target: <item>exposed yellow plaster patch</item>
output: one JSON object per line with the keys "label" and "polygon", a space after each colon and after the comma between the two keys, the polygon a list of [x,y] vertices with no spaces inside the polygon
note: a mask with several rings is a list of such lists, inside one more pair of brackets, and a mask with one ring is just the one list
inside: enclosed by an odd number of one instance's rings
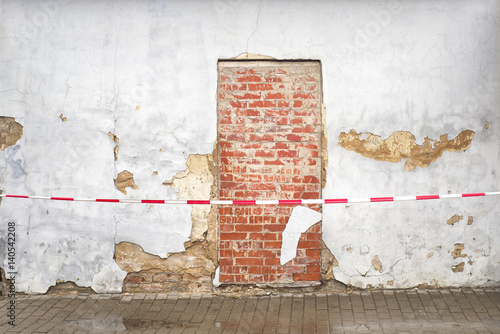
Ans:
{"label": "exposed yellow plaster patch", "polygon": [[15,121],[13,117],[0,116],[0,151],[2,151],[6,148],[15,145],[20,138],[22,137],[23,133],[23,126]]}
{"label": "exposed yellow plaster patch", "polygon": [[[186,163],[187,169],[176,174],[171,180],[163,182],[163,185],[169,186],[173,188],[178,189],[180,198],[187,199],[205,199],[212,198],[212,188],[214,181],[214,176],[211,168],[214,164],[211,155],[205,155],[191,154]],[[197,241],[204,240],[208,227],[208,218],[211,208],[209,205],[193,205],[193,209],[191,215],[193,224],[190,239],[192,241]]]}
{"label": "exposed yellow plaster patch", "polygon": [[394,282],[393,280],[389,280],[388,282],[387,280],[387,285],[392,286],[393,286]]}
{"label": "exposed yellow plaster patch", "polygon": [[335,257],[331,252],[327,245],[325,244],[323,240],[320,240],[321,244],[321,280],[323,281],[330,280],[334,280],[335,278],[333,272],[333,268],[338,266],[339,264]]}
{"label": "exposed yellow plaster patch", "polygon": [[382,264],[378,256],[379,255],[374,255],[376,256],[372,259],[371,263],[374,269],[380,272],[381,272],[382,268]]}
{"label": "exposed yellow plaster patch", "polygon": [[[108,135],[110,138],[112,140],[117,144],[119,144],[119,138],[114,134],[110,132],[108,132]],[[114,160],[117,161],[118,159],[119,147],[120,146],[116,145],[114,149]]]}
{"label": "exposed yellow plaster patch", "polygon": [[59,115],[59,119],[60,118],[62,122],[66,122],[67,120],[67,119],[62,113]]}
{"label": "exposed yellow plaster patch", "polygon": [[472,225],[473,221],[473,216],[468,216],[468,220],[467,225]]}
{"label": "exposed yellow plaster patch", "polygon": [[451,217],[451,218],[447,220],[447,224],[449,225],[453,225],[463,219],[463,216],[461,215],[456,214]]}
{"label": "exposed yellow plaster patch", "polygon": [[462,258],[466,257],[467,255],[461,253],[464,248],[465,248],[463,243],[455,243],[455,249],[453,250],[451,254],[453,258],[453,259]]}
{"label": "exposed yellow plaster patch", "polygon": [[461,272],[463,272],[465,263],[463,262],[462,262],[457,265],[452,266],[451,268],[454,273]]}
{"label": "exposed yellow plaster patch", "polygon": [[428,253],[426,257],[427,257],[427,259],[431,258],[434,254],[434,252],[429,252],[431,253]]}
{"label": "exposed yellow plaster patch", "polygon": [[114,183],[116,188],[120,191],[125,194],[127,194],[126,188],[129,187],[133,189],[138,189],[139,187],[135,184],[132,173],[126,170],[125,170],[118,174],[118,175],[116,179],[114,179]]}
{"label": "exposed yellow plaster patch", "polygon": [[[436,160],[446,151],[458,152],[468,149],[474,136],[473,130],[465,130],[461,132],[452,140],[448,140],[447,135],[441,135],[439,140],[434,140],[426,137],[422,145],[416,144],[414,135],[406,131],[401,131],[395,132],[385,140],[378,136],[371,133],[357,133],[353,128],[349,133],[343,132],[339,135],[339,145],[345,149],[358,153],[368,158],[380,161],[398,162],[406,158],[405,169],[411,171],[418,167],[422,168],[427,167]],[[362,135],[366,135],[366,139],[361,139]]]}
{"label": "exposed yellow plaster patch", "polygon": [[145,252],[142,247],[136,244],[128,242],[121,242],[115,245],[115,253],[114,258],[119,267],[128,273],[144,271],[152,269],[156,269],[169,274],[173,273],[188,274],[195,276],[201,276],[210,275],[215,272],[215,265],[212,259],[209,258],[204,248],[200,246],[195,247],[191,247],[182,252],[170,254],[167,258],[164,258]]}
{"label": "exposed yellow plaster patch", "polygon": [[486,121],[484,127],[484,129],[488,130],[489,128],[489,123],[490,122]]}

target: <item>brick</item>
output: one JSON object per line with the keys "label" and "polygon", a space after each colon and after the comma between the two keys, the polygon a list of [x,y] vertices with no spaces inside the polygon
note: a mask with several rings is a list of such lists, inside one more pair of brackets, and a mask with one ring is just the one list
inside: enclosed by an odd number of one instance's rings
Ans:
{"label": "brick", "polygon": [[285,164],[282,160],[278,159],[274,160],[266,160],[264,163],[264,165],[285,165]]}
{"label": "brick", "polygon": [[220,282],[231,283],[235,282],[235,276],[233,275],[220,274],[219,276],[219,280]]}
{"label": "brick", "polygon": [[296,281],[319,281],[320,279],[320,274],[319,272],[317,273],[310,273],[294,274],[293,276],[293,280]]}
{"label": "brick", "polygon": [[260,76],[254,75],[248,75],[250,76],[245,76],[239,77],[237,78],[237,82],[261,82],[262,80]]}
{"label": "brick", "polygon": [[255,283],[260,283],[264,281],[264,277],[261,275],[249,275],[248,282]]}
{"label": "brick", "polygon": [[278,258],[266,258],[264,263],[265,263],[266,266],[276,266],[280,265],[280,259]]}
{"label": "brick", "polygon": [[260,99],[262,95],[260,94],[262,93],[245,93],[240,95],[236,94],[233,94],[234,98],[238,99],[247,100],[256,99]]}
{"label": "brick", "polygon": [[231,107],[236,108],[246,108],[247,102],[237,101],[229,101],[229,105],[230,103]]}
{"label": "brick", "polygon": [[221,224],[220,229],[221,232],[234,232],[235,230],[235,225],[231,224],[227,224],[227,223],[225,224]]}
{"label": "brick", "polygon": [[316,127],[314,126],[306,126],[302,127],[294,127],[292,131],[292,133],[312,133],[316,132]]}
{"label": "brick", "polygon": [[302,141],[302,136],[294,134],[289,134],[287,135],[286,136],[286,140],[289,141]]}
{"label": "brick", "polygon": [[277,254],[275,253],[278,251],[264,250],[251,250],[248,252],[248,256],[251,257],[271,258],[275,258]]}
{"label": "brick", "polygon": [[227,233],[223,232],[225,233],[220,233],[220,236],[221,240],[242,240],[246,239],[247,235],[246,233]]}
{"label": "brick", "polygon": [[263,217],[261,216],[250,216],[249,219],[249,223],[252,224],[263,224],[264,220],[263,222]]}
{"label": "brick", "polygon": [[275,191],[276,189],[276,185],[272,183],[251,183],[249,186],[249,190],[266,190]]}
{"label": "brick", "polygon": [[281,100],[278,100],[277,103],[277,107],[280,108],[289,108],[290,106],[290,102]]}
{"label": "brick", "polygon": [[285,97],[283,93],[279,92],[274,92],[272,93],[270,92],[265,94],[265,99],[284,99]]}
{"label": "brick", "polygon": [[273,90],[273,85],[268,83],[262,84],[252,84],[248,83],[247,86],[249,91],[260,91]]}
{"label": "brick", "polygon": [[262,268],[264,267],[258,266],[252,266],[248,268],[248,274],[260,274],[258,275],[262,274]]}
{"label": "brick", "polygon": [[[287,116],[290,114],[290,110],[286,109],[282,109],[280,110],[276,109],[272,109],[270,110],[266,110],[264,111],[264,115],[270,117],[283,116]],[[278,102],[278,107],[279,105],[279,100]]]}
{"label": "brick", "polygon": [[219,122],[221,123],[219,124],[232,124],[232,120],[231,117],[225,117],[221,118]]}
{"label": "brick", "polygon": [[281,241],[265,241],[264,244],[264,248],[267,249],[281,249],[282,243]]}
{"label": "brick", "polygon": [[245,157],[246,155],[247,154],[243,151],[235,150],[220,150],[219,154],[220,154],[221,157]]}
{"label": "brick", "polygon": [[223,189],[240,190],[244,190],[248,189],[248,187],[246,183],[241,183],[224,181],[222,182],[220,182],[220,188]]}
{"label": "brick", "polygon": [[305,272],[307,270],[303,267],[305,266],[287,265],[285,265],[284,271],[285,273],[294,274],[301,274]]}
{"label": "brick", "polygon": [[244,224],[237,224],[239,225],[235,225],[235,230],[238,232],[260,232],[263,230],[263,226],[261,225],[248,224],[242,225]]}
{"label": "brick", "polygon": [[254,100],[255,101],[248,102],[248,108],[271,108],[276,106],[276,102],[272,101]]}
{"label": "brick", "polygon": [[224,139],[230,141],[245,141],[245,135],[243,134],[221,134],[220,133],[219,138]]}
{"label": "brick", "polygon": [[278,150],[277,153],[278,157],[298,157],[298,151],[288,150]]}
{"label": "brick", "polygon": [[234,221],[235,221],[236,224],[247,224],[248,222],[248,217],[246,216],[240,216],[242,215],[235,217]]}
{"label": "brick", "polygon": [[221,84],[220,87],[221,89],[229,91],[238,91],[245,90],[247,89],[247,85],[245,84]]}
{"label": "brick", "polygon": [[307,241],[299,240],[298,245],[297,247],[300,248],[311,249],[315,249],[313,248],[319,249],[320,247],[320,242],[318,241]]}
{"label": "brick", "polygon": [[263,150],[257,150],[259,151],[255,151],[255,156],[258,157],[274,157],[276,156],[276,152],[272,151],[267,151],[267,152]]}
{"label": "brick", "polygon": [[250,233],[248,237],[251,240],[262,240],[271,241],[280,240],[278,239],[282,236],[275,233]]}
{"label": "brick", "polygon": [[264,262],[264,259],[260,258],[236,258],[235,261],[236,265],[247,265],[262,266]]}
{"label": "brick", "polygon": [[318,265],[311,265],[307,266],[307,273],[320,273],[320,266]]}
{"label": "brick", "polygon": [[283,81],[282,78],[278,77],[274,76],[276,77],[266,77],[265,81],[268,82],[281,82]]}
{"label": "brick", "polygon": [[293,99],[315,99],[315,98],[314,94],[310,93],[301,92],[297,92],[293,94]]}
{"label": "brick", "polygon": [[274,139],[275,138],[271,135],[266,134],[262,135],[250,134],[249,136],[249,140],[252,141],[273,141]]}
{"label": "brick", "polygon": [[238,116],[244,116],[249,117],[253,116],[258,117],[256,116],[261,116],[261,111],[260,111],[256,109],[236,109],[235,114]]}

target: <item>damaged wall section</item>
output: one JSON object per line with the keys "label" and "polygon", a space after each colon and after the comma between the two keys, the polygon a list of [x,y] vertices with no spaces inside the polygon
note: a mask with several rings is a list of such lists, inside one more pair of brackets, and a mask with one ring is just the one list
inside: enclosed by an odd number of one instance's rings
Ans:
{"label": "damaged wall section", "polygon": [[358,133],[353,129],[348,133],[342,132],[339,136],[339,145],[347,150],[353,151],[362,155],[365,157],[380,161],[398,162],[406,158],[405,167],[406,171],[412,171],[418,167],[425,168],[438,159],[445,151],[454,152],[459,152],[469,149],[474,135],[474,131],[468,130],[464,130],[453,139],[448,141],[448,134],[441,135],[439,140],[434,140],[426,137],[422,145],[416,144],[414,135],[406,131],[401,131],[395,132],[383,141],[380,136],[369,133]]}
{"label": "damaged wall section", "polygon": [[[191,214],[192,224],[190,240],[184,244],[185,252],[170,253],[165,258],[145,252],[141,246],[130,242],[121,242],[116,245],[114,258],[119,267],[128,273],[124,280],[123,292],[130,292],[193,291],[211,291],[213,277],[217,264],[217,212],[213,206],[203,205],[193,205]],[[177,189],[179,197],[185,199],[215,199],[217,184],[216,170],[211,155],[203,155],[193,154],[188,157],[186,164],[188,168],[176,174],[171,180],[163,182],[163,185]]]}

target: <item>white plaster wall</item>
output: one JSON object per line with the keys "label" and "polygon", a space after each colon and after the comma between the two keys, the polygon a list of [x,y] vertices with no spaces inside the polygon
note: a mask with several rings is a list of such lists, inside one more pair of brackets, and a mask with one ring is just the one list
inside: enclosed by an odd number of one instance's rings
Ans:
{"label": "white plaster wall", "polygon": [[[499,95],[500,77],[499,2],[494,0],[428,1],[245,1],[239,0],[183,1],[150,0],[94,1],[52,0],[43,1],[1,0],[0,5],[0,115],[13,116],[25,128],[16,157],[26,173],[17,179],[3,157],[0,161],[0,188],[6,193],[55,196],[141,198],[176,198],[175,190],[160,184],[185,168],[188,154],[211,154],[216,137],[216,60],[233,57],[243,52],[268,55],[281,59],[319,59],[322,63],[329,160],[327,184],[322,197],[355,197],[487,191],[499,190],[500,130]],[[323,210],[323,238],[340,264],[333,270],[337,279],[356,286],[377,285],[393,280],[393,287],[408,287],[425,283],[446,286],[476,286],[500,282],[500,245],[493,239],[500,234],[498,220],[498,197],[439,201],[325,206]],[[5,241],[5,222],[13,220],[17,222],[18,291],[43,293],[60,278],[101,291],[120,291],[124,274],[113,261],[114,244],[123,241],[137,242],[148,252],[162,256],[181,250],[191,231],[190,207],[57,202],[3,199],[0,209],[2,220],[0,240]],[[387,137],[395,131],[410,130],[420,144],[426,136],[435,139],[446,133],[451,138],[466,128],[476,132],[469,151],[445,154],[428,168],[407,172],[401,163],[376,162],[337,146],[337,135],[352,128]],[[133,173],[138,189],[127,188],[127,196],[115,189],[112,178],[125,169]],[[450,254],[456,243],[464,243],[468,258],[453,260]],[[114,161],[110,131],[121,139],[118,161]],[[474,264],[466,264],[462,273],[452,273],[451,266],[470,259]],[[465,215],[464,220],[452,226],[445,223],[454,214]],[[377,255],[382,263],[381,273],[371,268],[371,260]],[[472,225],[466,225],[468,215],[475,217]],[[0,249],[5,268],[5,248]]]}

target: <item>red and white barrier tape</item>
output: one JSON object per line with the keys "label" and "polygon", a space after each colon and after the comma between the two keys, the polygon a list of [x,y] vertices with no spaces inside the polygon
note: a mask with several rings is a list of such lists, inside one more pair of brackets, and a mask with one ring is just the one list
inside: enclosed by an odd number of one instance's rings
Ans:
{"label": "red and white barrier tape", "polygon": [[357,198],[314,199],[282,200],[158,200],[136,199],[99,199],[83,198],[61,197],[33,196],[0,194],[0,197],[8,198],[27,199],[36,199],[62,201],[108,202],[109,203],[133,203],[156,204],[178,204],[201,205],[289,205],[312,204],[335,204],[358,203],[381,202],[414,201],[438,199],[461,198],[488,196],[500,195],[500,192],[487,192],[483,193],[474,193],[454,194],[434,195],[412,196],[379,197]]}

